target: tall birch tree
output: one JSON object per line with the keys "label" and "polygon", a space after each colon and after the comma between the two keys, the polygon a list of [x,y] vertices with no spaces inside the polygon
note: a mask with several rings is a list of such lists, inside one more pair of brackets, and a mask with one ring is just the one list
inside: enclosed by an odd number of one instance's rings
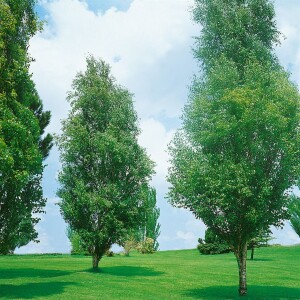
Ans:
{"label": "tall birch tree", "polygon": [[230,244],[236,257],[239,271],[239,295],[247,295],[246,267],[247,249],[248,242],[271,226],[283,226],[283,220],[288,219],[289,192],[296,183],[299,175],[300,142],[299,133],[299,93],[295,85],[289,80],[289,76],[280,66],[274,52],[274,45],[278,42],[279,36],[276,26],[273,2],[266,0],[195,0],[194,21],[202,25],[201,34],[197,37],[194,54],[201,67],[201,73],[192,83],[189,101],[184,110],[182,129],[178,131],[170,147],[171,163],[168,179],[171,184],[169,194],[170,202],[175,206],[189,209],[216,234]]}
{"label": "tall birch tree", "polygon": [[73,90],[69,94],[68,99],[71,105],[71,110],[67,119],[63,121],[62,135],[58,137],[58,145],[61,152],[62,169],[59,175],[60,188],[58,194],[62,199],[60,205],[62,215],[72,230],[79,235],[83,248],[88,250],[93,256],[93,269],[98,269],[99,261],[112,244],[118,243],[129,230],[140,223],[141,213],[144,209],[143,200],[143,191],[147,186],[153,172],[153,164],[143,148],[139,146],[137,139],[139,132],[136,113],[133,106],[132,95],[124,88],[118,85],[111,74],[109,66],[103,60],[97,60],[91,56],[87,60],[87,70],[83,73],[78,73],[73,83]]}

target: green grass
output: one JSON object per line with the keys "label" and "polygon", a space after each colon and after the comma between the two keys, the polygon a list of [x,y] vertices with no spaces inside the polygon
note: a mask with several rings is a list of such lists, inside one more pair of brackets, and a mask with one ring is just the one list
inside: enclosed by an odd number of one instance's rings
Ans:
{"label": "green grass", "polygon": [[[152,255],[142,255],[134,252],[130,257],[119,256],[106,257],[100,262],[101,270],[98,274],[91,271],[91,258],[87,257],[63,255],[32,255],[0,257],[0,299],[66,299],[70,300],[79,299],[152,299],[238,299],[237,292],[238,274],[237,265],[233,254],[210,256],[202,256],[195,250],[157,252]],[[248,299],[300,299],[300,245],[291,247],[273,247],[257,249],[254,261],[248,260]]]}

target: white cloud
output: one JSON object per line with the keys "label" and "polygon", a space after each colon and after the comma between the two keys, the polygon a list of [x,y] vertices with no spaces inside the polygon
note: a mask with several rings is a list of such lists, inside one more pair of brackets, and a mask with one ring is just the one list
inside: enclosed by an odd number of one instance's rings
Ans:
{"label": "white cloud", "polygon": [[277,47],[276,51],[279,57],[281,64],[292,73],[292,78],[299,86],[300,82],[300,37],[299,39],[300,27],[299,20],[300,8],[299,1],[291,0],[288,1],[284,0],[277,0],[275,4],[276,16],[279,31],[286,37],[281,39],[281,45]]}
{"label": "white cloud", "polygon": [[187,249],[196,248],[199,237],[203,238],[205,233],[206,226],[199,220],[195,219],[192,213],[188,211],[170,207],[168,208],[163,207],[163,213],[168,213],[169,218],[167,222],[161,227],[162,231],[159,240],[161,250],[176,249]]}
{"label": "white cloud", "polygon": [[164,187],[166,184],[165,179],[167,175],[169,163],[168,164],[169,156],[167,150],[168,144],[169,144],[174,133],[174,130],[167,131],[164,125],[160,122],[151,118],[142,120],[141,125],[140,123],[142,133],[139,138],[139,142],[147,151],[153,161],[155,161],[156,165],[155,172],[156,170],[156,175],[153,180],[153,184],[157,187],[161,186],[163,183]]}
{"label": "white cloud", "polygon": [[56,197],[51,197],[53,198],[48,198],[47,201],[48,206],[49,204],[56,205],[60,202],[60,198]]}
{"label": "white cloud", "polygon": [[193,249],[191,248],[196,248],[197,244],[197,238],[194,234],[193,232],[189,232],[177,231],[176,234],[177,239],[180,240],[180,245],[182,245],[185,247],[183,248],[188,248]]}
{"label": "white cloud", "polygon": [[194,219],[192,216],[191,219],[187,221],[185,226],[186,226],[187,229],[191,230],[196,233],[197,239],[200,237],[204,238],[206,227],[203,222],[197,219]]}
{"label": "white cloud", "polygon": [[24,247],[23,247],[16,249],[15,253],[18,254],[38,253],[48,253],[55,252],[55,250],[53,246],[51,244],[47,233],[41,226],[37,226],[37,231],[38,229],[39,235],[38,239],[40,242],[38,243],[34,242],[30,242],[29,244]]}
{"label": "white cloud", "polygon": [[[195,29],[190,21],[189,8],[192,1],[174,0],[154,1],[134,0],[127,12],[118,11],[114,8],[109,9],[103,14],[90,11],[85,2],[77,0],[56,0],[43,3],[48,12],[49,24],[42,33],[34,37],[31,41],[30,52],[37,62],[31,65],[35,81],[46,108],[52,110],[53,118],[50,130],[57,132],[61,126],[59,120],[65,116],[69,107],[65,100],[66,93],[71,87],[72,80],[77,72],[85,68],[85,58],[89,53],[102,58],[111,64],[113,73],[119,82],[129,88],[131,92],[136,94],[136,106],[140,115],[145,116],[154,115],[162,111],[171,116],[179,115],[185,99],[186,88],[190,74],[185,74],[191,70],[183,70],[182,65],[191,64],[192,58],[190,51],[191,37]],[[179,51],[181,54],[180,59],[171,56]],[[176,68],[173,73],[167,71],[171,68]],[[172,86],[168,85],[167,81],[172,82]]]}
{"label": "white cloud", "polygon": [[177,231],[176,236],[179,239],[181,239],[187,241],[193,240],[192,241],[196,238],[194,234],[191,232],[189,232]]}
{"label": "white cloud", "polygon": [[184,247],[185,248],[196,248],[198,241],[199,237],[204,238],[206,227],[203,223],[203,222],[196,219],[194,217],[191,213],[188,218],[182,227],[183,229],[176,232],[176,236],[178,239],[183,241]]}
{"label": "white cloud", "polygon": [[277,229],[274,227],[271,228],[273,234],[274,240],[273,240],[269,243],[274,244],[290,245],[293,244],[300,244],[300,239],[299,237],[292,228],[289,223],[290,222],[285,222],[285,227],[284,225],[283,229]]}
{"label": "white cloud", "polygon": [[70,245],[69,241],[66,236],[66,225],[61,218],[58,205],[55,203],[59,202],[59,198],[52,197],[48,199],[47,204],[45,208],[47,214],[38,214],[37,216],[41,218],[40,222],[36,225],[36,229],[38,233],[38,237],[39,243],[31,242],[27,245],[20,248],[15,251],[19,254],[34,253],[43,253],[60,252],[67,253],[70,249]]}

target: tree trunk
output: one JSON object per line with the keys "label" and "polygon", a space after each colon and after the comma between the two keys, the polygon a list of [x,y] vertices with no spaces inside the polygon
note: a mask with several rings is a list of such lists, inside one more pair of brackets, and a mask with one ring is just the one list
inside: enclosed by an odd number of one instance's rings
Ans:
{"label": "tree trunk", "polygon": [[255,259],[254,258],[254,245],[251,249],[251,260]]}
{"label": "tree trunk", "polygon": [[236,255],[239,271],[239,295],[241,296],[245,296],[247,293],[246,271],[246,267],[247,251],[247,242],[245,245],[241,245],[234,255]]}
{"label": "tree trunk", "polygon": [[99,254],[100,253],[93,253],[92,259],[93,269],[94,271],[98,271],[98,268],[99,262],[101,258]]}

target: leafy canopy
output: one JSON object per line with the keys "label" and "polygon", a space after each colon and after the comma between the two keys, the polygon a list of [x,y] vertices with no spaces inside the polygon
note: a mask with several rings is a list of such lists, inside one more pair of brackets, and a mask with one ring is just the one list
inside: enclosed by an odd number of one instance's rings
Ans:
{"label": "leafy canopy", "polygon": [[124,248],[132,249],[137,245],[145,243],[147,244],[146,239],[149,238],[152,240],[153,252],[158,250],[159,245],[158,240],[160,233],[160,225],[158,221],[160,214],[160,209],[156,205],[157,200],[156,197],[156,192],[155,188],[147,186],[143,191],[142,201],[143,205],[143,210],[141,210],[141,222],[137,223],[135,227],[128,231],[121,244],[123,246],[126,254],[129,255],[129,252]]}
{"label": "leafy canopy", "polygon": [[0,187],[1,191],[0,204],[0,253],[5,254],[12,251],[16,248],[26,244],[31,240],[36,240],[38,234],[34,228],[39,219],[33,215],[38,212],[42,212],[45,205],[45,200],[42,194],[41,182],[43,169],[42,160],[47,157],[52,146],[52,138],[49,134],[44,137],[44,131],[50,120],[50,112],[44,112],[42,102],[36,90],[29,71],[30,64],[32,60],[28,53],[29,39],[42,27],[33,9],[36,1],[24,0],[17,1],[9,0],[0,0],[0,17],[1,21],[0,32],[0,146],[0,161],[4,163],[0,167]]}
{"label": "leafy canopy", "polygon": [[[263,15],[258,19],[263,21],[257,23],[250,12],[254,13],[254,7],[258,1],[235,1],[227,16],[228,1],[200,1],[196,1],[195,16],[196,22],[204,10],[206,15],[200,20],[203,24],[203,32],[199,40],[197,56],[205,67],[202,79],[195,79],[191,89],[190,101],[185,108],[183,118],[183,128],[177,133],[170,148],[172,158],[169,179],[172,185],[169,195],[171,203],[177,206],[188,208],[210,228],[233,245],[238,245],[242,240],[247,241],[256,236],[262,228],[266,229],[271,225],[280,226],[287,215],[288,190],[295,184],[299,171],[299,95],[296,87],[290,82],[287,74],[278,66],[276,61],[260,61],[259,51],[246,48],[243,43],[245,37],[242,31],[237,37],[235,33],[219,32],[219,22],[229,22],[231,9],[238,11],[233,22],[241,22],[245,28],[249,28],[247,21],[239,18],[239,10],[250,15],[252,29],[247,36],[251,41],[261,40],[259,44],[270,57],[272,52],[268,47],[276,41],[277,33],[271,22],[264,23],[273,15],[271,9],[259,12]],[[229,51],[231,33],[241,42],[234,52]],[[219,21],[209,15],[216,9],[223,14]],[[247,49],[247,63],[239,63],[242,55]],[[253,33],[260,32],[262,27],[270,33],[262,36]],[[222,43],[215,46],[214,39],[218,36]],[[212,51],[211,57],[207,55],[206,49]],[[270,1],[263,1],[268,6]],[[207,41],[211,39],[211,44]]]}
{"label": "leafy canopy", "polygon": [[133,107],[132,96],[127,90],[115,83],[115,79],[111,76],[109,65],[90,56],[87,60],[87,70],[77,75],[73,83],[73,90],[68,96],[71,106],[69,117],[63,123],[63,133],[58,139],[59,148],[61,152],[62,170],[59,176],[61,187],[58,194],[62,199],[60,206],[63,217],[73,230],[78,233],[86,248],[100,259],[104,252],[114,243],[118,242],[127,231],[140,221],[140,211],[143,207],[142,196],[143,189],[147,186],[153,171],[153,164],[146,154],[144,149],[139,146],[137,140],[139,132],[136,114]]}
{"label": "leafy canopy", "polygon": [[178,131],[170,146],[171,162],[168,179],[171,184],[169,195],[170,201],[174,206],[188,208],[216,234],[230,244],[234,251],[238,262],[240,279],[240,294],[245,295],[247,291],[246,282],[246,265],[247,243],[272,225],[280,227],[288,216],[289,193],[299,177],[300,140],[299,133],[299,94],[295,85],[289,80],[289,76],[280,66],[272,48],[278,41],[279,34],[276,28],[274,8],[272,2],[267,0],[195,0],[194,20],[202,25],[201,35],[197,38],[194,53],[202,68],[201,78],[195,78],[192,84],[189,100],[184,110],[182,129]]}

